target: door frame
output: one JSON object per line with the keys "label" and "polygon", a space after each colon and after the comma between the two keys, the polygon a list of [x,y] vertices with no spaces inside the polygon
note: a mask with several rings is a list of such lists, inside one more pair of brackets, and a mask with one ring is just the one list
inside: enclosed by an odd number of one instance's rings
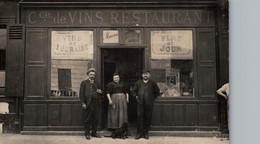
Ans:
{"label": "door frame", "polygon": [[[138,49],[142,50],[142,68],[144,69],[148,67],[151,67],[149,66],[151,65],[147,66],[147,55],[145,49],[146,51],[146,47],[142,46],[136,47],[137,46],[129,47],[113,47],[109,46],[111,47],[100,47],[98,51],[98,64],[97,68],[100,70],[98,74],[100,79],[99,80],[102,90],[103,89],[105,88],[104,81],[104,66],[103,62],[104,64],[104,60],[103,53],[102,55],[103,50],[112,49],[120,49],[118,50],[127,49],[131,49],[135,50]],[[141,69],[140,72],[141,74]]]}
{"label": "door frame", "polygon": [[[117,48],[118,50],[129,49],[137,50],[138,49],[142,51],[141,55],[142,57],[142,67],[143,69],[147,67],[146,65],[147,61],[146,51],[146,47],[135,47],[137,46],[129,47],[113,47],[109,46],[111,47],[100,47],[98,50],[98,57],[97,68],[100,70],[98,74],[100,79],[98,80],[100,83],[102,91],[103,90],[105,89],[104,78],[104,62],[103,51],[105,50],[112,49],[116,50]],[[102,113],[105,111],[106,103],[106,97],[105,93],[103,93],[103,97],[101,107],[101,127],[102,129],[106,129],[106,122],[104,121],[106,118],[106,114]],[[139,73],[141,73],[141,69],[139,69]],[[141,74],[140,76],[139,80],[141,78]]]}

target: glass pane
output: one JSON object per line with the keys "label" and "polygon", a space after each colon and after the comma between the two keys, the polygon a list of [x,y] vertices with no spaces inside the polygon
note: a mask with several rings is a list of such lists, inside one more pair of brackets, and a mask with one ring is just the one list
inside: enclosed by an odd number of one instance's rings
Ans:
{"label": "glass pane", "polygon": [[161,91],[162,97],[177,97],[194,96],[194,88],[193,67],[194,63],[193,58],[193,53],[192,30],[172,30],[170,31],[151,31],[151,73],[152,77],[157,83]]}
{"label": "glass pane", "polygon": [[7,29],[1,29],[0,27],[0,50],[5,50],[7,45]]}
{"label": "glass pane", "polygon": [[[194,88],[193,79],[194,81],[193,74],[193,60],[171,60],[167,61],[163,60],[152,60],[151,63],[152,63],[151,68],[152,66],[151,73],[151,78],[155,81],[156,81],[159,87],[162,94],[162,97],[174,97],[189,96],[193,96]],[[159,64],[164,63],[163,66]],[[155,66],[158,65],[160,66]]]}
{"label": "glass pane", "polygon": [[51,96],[56,97],[79,97],[80,84],[83,80],[87,79],[86,72],[89,65],[92,65],[93,55],[93,31],[52,31],[52,45],[51,50],[52,48],[51,61]]}
{"label": "glass pane", "polygon": [[128,44],[140,44],[141,42],[141,30],[136,30],[129,29],[125,30],[125,43]]}
{"label": "glass pane", "polygon": [[0,95],[4,95],[5,93],[5,83],[6,71],[5,73],[6,65],[6,55],[7,39],[7,32],[6,25],[0,25]]}
{"label": "glass pane", "polygon": [[5,93],[5,78],[6,74],[5,71],[0,71],[0,95],[4,95]]}

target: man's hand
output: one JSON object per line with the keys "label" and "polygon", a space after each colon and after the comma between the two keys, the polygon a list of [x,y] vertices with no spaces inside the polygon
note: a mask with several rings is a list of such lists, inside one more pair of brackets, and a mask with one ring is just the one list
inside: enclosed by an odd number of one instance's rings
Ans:
{"label": "man's hand", "polygon": [[113,104],[112,100],[109,100],[109,105],[112,105]]}
{"label": "man's hand", "polygon": [[227,95],[223,93],[223,91],[219,89],[218,91],[217,89],[217,93],[222,96],[226,99],[228,99]]}
{"label": "man's hand", "polygon": [[142,104],[142,103],[137,95],[136,98],[137,103]]}
{"label": "man's hand", "polygon": [[86,109],[86,104],[84,103],[82,103],[82,108],[85,109]]}
{"label": "man's hand", "polygon": [[101,89],[97,89],[97,93],[103,94],[101,93],[103,93]]}
{"label": "man's hand", "polygon": [[225,99],[228,99],[228,96],[226,95],[224,95]]}

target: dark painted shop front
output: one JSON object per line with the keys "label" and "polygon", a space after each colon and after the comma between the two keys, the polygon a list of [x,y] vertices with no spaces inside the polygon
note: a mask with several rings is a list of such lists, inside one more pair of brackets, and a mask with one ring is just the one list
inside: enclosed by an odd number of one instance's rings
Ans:
{"label": "dark painted shop front", "polygon": [[[23,131],[40,130],[83,130],[83,121],[81,105],[79,98],[79,89],[81,81],[87,78],[86,73],[87,69],[93,67],[97,70],[97,80],[105,92],[105,85],[112,80],[112,76],[115,71],[119,72],[122,81],[128,84],[129,92],[137,80],[141,78],[140,71],[145,68],[151,69],[152,79],[157,82],[160,89],[161,95],[154,104],[152,123],[152,130],[188,130],[192,131],[217,130],[221,128],[220,100],[216,92],[217,87],[225,81],[228,76],[221,73],[218,67],[228,61],[220,59],[221,41],[218,35],[221,31],[218,15],[219,9],[216,1],[209,0],[207,1],[191,1],[186,3],[174,2],[163,2],[159,3],[151,2],[102,2],[73,2],[61,3],[49,2],[45,3],[25,2],[19,2],[19,13],[17,25],[8,25],[8,39],[9,45],[16,53],[12,57],[20,69],[7,75],[7,82],[13,80],[12,75],[18,75],[22,80],[10,86],[17,91],[7,90],[7,95],[17,95],[22,97],[20,119]],[[128,105],[128,113],[130,126],[135,127],[136,117],[136,103],[133,97]],[[100,129],[106,129],[107,102],[105,95],[102,100],[102,109],[100,113]]]}

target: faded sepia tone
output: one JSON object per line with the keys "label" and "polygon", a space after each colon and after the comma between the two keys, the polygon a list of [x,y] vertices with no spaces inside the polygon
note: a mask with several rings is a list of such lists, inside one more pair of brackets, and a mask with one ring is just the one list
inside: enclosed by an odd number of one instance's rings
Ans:
{"label": "faded sepia tone", "polygon": [[150,139],[167,136],[206,137],[218,137],[219,142],[229,136],[229,127],[227,111],[229,99],[219,95],[216,91],[223,85],[229,82],[229,56],[228,11],[229,7],[228,0],[144,0],[140,1],[122,0],[59,0],[55,1],[49,0],[16,0],[6,1],[0,0],[0,57],[0,102],[8,103],[9,113],[0,114],[0,123],[4,123],[3,128],[4,133],[30,134],[34,133],[43,134],[53,134],[52,132],[81,135],[84,133],[84,112],[83,105],[80,99],[80,92],[81,82],[90,79],[86,72],[91,68],[95,68],[95,85],[102,90],[100,109],[96,112],[98,116],[98,134],[105,137],[109,137],[113,131],[107,127],[109,102],[106,95],[108,91],[107,84],[113,81],[113,77],[116,72],[129,95],[129,103],[127,103],[127,111],[129,135],[131,140],[137,134],[138,115],[138,98],[132,93],[137,81],[142,79],[143,70],[148,72],[152,81],[159,87],[159,95],[151,105],[152,117],[149,131]]}

